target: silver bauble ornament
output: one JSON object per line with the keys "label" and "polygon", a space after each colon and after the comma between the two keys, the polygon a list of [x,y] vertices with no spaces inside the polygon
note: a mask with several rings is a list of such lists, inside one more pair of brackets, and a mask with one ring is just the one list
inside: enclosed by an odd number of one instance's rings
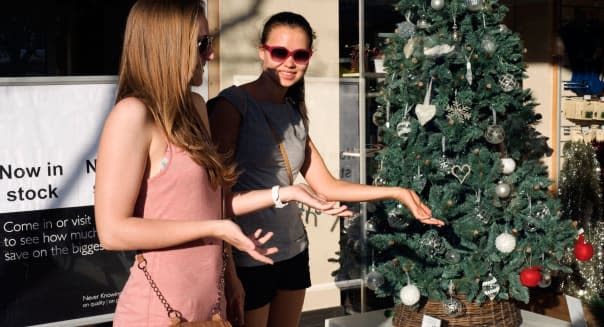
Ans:
{"label": "silver bauble ornament", "polygon": [[498,250],[503,253],[508,253],[512,252],[515,248],[516,244],[516,240],[514,236],[506,232],[501,234],[497,237],[495,241],[495,245]]}
{"label": "silver bauble ornament", "polygon": [[432,229],[425,232],[421,237],[419,241],[420,248],[426,253],[430,255],[442,255],[446,250],[445,244],[443,240],[436,230]]}
{"label": "silver bauble ornament", "polygon": [[375,232],[377,231],[376,222],[376,218],[372,217],[373,218],[368,219],[365,225],[365,230],[368,232]]}
{"label": "silver bauble ornament", "polygon": [[506,183],[500,182],[496,187],[495,191],[497,196],[502,199],[504,199],[508,197],[510,195],[511,191],[511,187],[510,185]]}
{"label": "silver bauble ornament", "polygon": [[374,178],[373,183],[373,185],[378,186],[383,186],[387,184],[386,180],[382,177],[378,175],[378,176]]}
{"label": "silver bauble ornament", "polygon": [[375,290],[379,288],[384,282],[384,276],[379,272],[374,269],[376,268],[372,268],[370,272],[367,274],[366,279],[366,286],[371,290]]}
{"label": "silver bauble ornament", "polygon": [[402,210],[402,205],[398,204],[398,205],[389,211],[387,215],[387,219],[388,225],[394,229],[399,230],[404,230],[410,226],[410,223],[408,219],[403,215]]}
{"label": "silver bauble ornament", "polygon": [[476,220],[485,225],[489,223],[490,220],[489,217],[485,211],[479,206],[478,206],[474,208],[474,215],[475,213]]}
{"label": "silver bauble ornament", "polygon": [[445,0],[431,0],[431,8],[435,10],[441,10],[445,5]]}
{"label": "silver bauble ornament", "polygon": [[517,81],[516,80],[512,74],[507,73],[502,75],[501,75],[498,80],[500,86],[504,92],[509,92],[515,89],[517,85]]}
{"label": "silver bauble ornament", "polygon": [[408,135],[411,131],[411,123],[410,121],[405,119],[399,122],[396,127],[396,134],[404,140],[407,140],[408,136]]}
{"label": "silver bauble ornament", "polygon": [[469,11],[478,11],[482,9],[484,0],[466,0],[466,5]]}
{"label": "silver bauble ornament", "polygon": [[420,17],[422,18],[418,19],[416,25],[418,29],[421,29],[426,30],[432,27],[431,26],[430,22],[424,17]]}
{"label": "silver bauble ornament", "polygon": [[498,125],[490,125],[486,128],[488,129],[485,131],[485,138],[489,143],[496,144],[503,142],[505,134],[505,133],[502,127]]}
{"label": "silver bauble ornament", "polygon": [[372,121],[374,124],[375,125],[379,127],[384,125],[387,121],[385,112],[382,110],[377,110],[372,116]]}
{"label": "silver bauble ornament", "polygon": [[497,45],[495,39],[490,35],[485,35],[482,40],[481,42],[481,46],[484,51],[488,54],[491,55],[496,51],[497,47]]}
{"label": "silver bauble ornament", "polygon": [[458,317],[464,314],[464,308],[463,304],[459,299],[452,297],[450,297],[443,302],[443,309],[444,313],[451,317]]}
{"label": "silver bauble ornament", "polygon": [[424,176],[423,174],[417,173],[419,174],[415,174],[412,178],[412,188],[418,193],[420,193],[424,188],[427,182],[427,180]]}
{"label": "silver bauble ornament", "polygon": [[445,257],[448,261],[454,263],[458,263],[460,260],[461,258],[460,253],[454,250],[448,250],[445,255]]}
{"label": "silver bauble ornament", "polygon": [[400,298],[402,303],[408,306],[411,306],[416,304],[419,300],[421,295],[419,290],[416,285],[411,284],[409,284],[400,289]]}
{"label": "silver bauble ornament", "polygon": [[548,272],[543,272],[542,275],[542,279],[539,281],[538,286],[542,288],[546,288],[550,286],[552,282],[552,277],[550,273]]}

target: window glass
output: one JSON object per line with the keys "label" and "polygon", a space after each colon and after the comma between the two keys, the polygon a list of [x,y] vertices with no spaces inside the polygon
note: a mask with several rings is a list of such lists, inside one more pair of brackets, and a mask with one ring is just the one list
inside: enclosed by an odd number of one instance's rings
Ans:
{"label": "window glass", "polygon": [[0,16],[0,77],[47,76],[108,75],[116,75],[118,70],[119,56],[121,51],[122,35],[127,14],[134,0],[81,0],[77,1],[45,0],[29,0],[27,1],[10,1],[4,4]]}

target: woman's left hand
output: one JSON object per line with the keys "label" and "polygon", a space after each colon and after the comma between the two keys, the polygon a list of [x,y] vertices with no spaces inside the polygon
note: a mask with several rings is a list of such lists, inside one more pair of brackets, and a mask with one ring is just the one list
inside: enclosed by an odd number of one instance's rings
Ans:
{"label": "woman's left hand", "polygon": [[348,209],[346,205],[339,206],[337,202],[333,201],[327,201],[324,196],[314,191],[309,185],[303,184],[294,184],[296,185],[282,187],[280,195],[282,195],[283,199],[287,201],[296,201],[329,215],[348,217],[353,215],[353,212]]}
{"label": "woman's left hand", "polygon": [[431,225],[442,226],[446,223],[443,221],[433,217],[431,209],[424,204],[420,199],[416,192],[412,190],[408,189],[402,189],[400,195],[397,200],[407,207],[412,213],[416,219],[422,223]]}

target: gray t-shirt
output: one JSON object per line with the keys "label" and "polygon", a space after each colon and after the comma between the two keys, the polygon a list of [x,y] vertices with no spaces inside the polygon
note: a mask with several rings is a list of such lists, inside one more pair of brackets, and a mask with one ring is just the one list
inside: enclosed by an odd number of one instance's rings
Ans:
{"label": "gray t-shirt", "polygon": [[[242,173],[233,189],[235,192],[270,188],[275,185],[289,185],[288,172],[274,135],[273,131],[283,140],[294,178],[295,179],[304,161],[307,132],[299,111],[290,104],[278,104],[256,101],[243,89],[232,85],[218,95],[229,101],[241,114],[241,121],[236,152],[235,154],[238,168]],[[233,219],[241,227],[244,233],[251,234],[258,228],[262,228],[264,232],[273,231],[274,235],[266,247],[277,246],[280,251],[271,257],[275,262],[282,261],[293,257],[307,248],[308,242],[305,228],[300,217],[300,208],[293,202],[283,208],[279,209],[273,207]],[[238,266],[258,266],[263,264],[244,254],[233,249],[234,258]]]}

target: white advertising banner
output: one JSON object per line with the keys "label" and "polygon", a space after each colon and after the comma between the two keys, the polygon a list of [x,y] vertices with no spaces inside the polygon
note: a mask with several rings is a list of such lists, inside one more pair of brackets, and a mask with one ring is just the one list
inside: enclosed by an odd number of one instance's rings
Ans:
{"label": "white advertising banner", "polygon": [[94,317],[105,317],[113,313],[118,294],[127,277],[131,259],[131,253],[107,252],[99,244],[94,223],[93,201],[97,142],[106,116],[113,104],[116,84],[111,83],[69,85],[32,85],[0,86],[0,280],[2,292],[0,303],[0,326],[62,325],[79,325],[82,320],[94,321]]}

